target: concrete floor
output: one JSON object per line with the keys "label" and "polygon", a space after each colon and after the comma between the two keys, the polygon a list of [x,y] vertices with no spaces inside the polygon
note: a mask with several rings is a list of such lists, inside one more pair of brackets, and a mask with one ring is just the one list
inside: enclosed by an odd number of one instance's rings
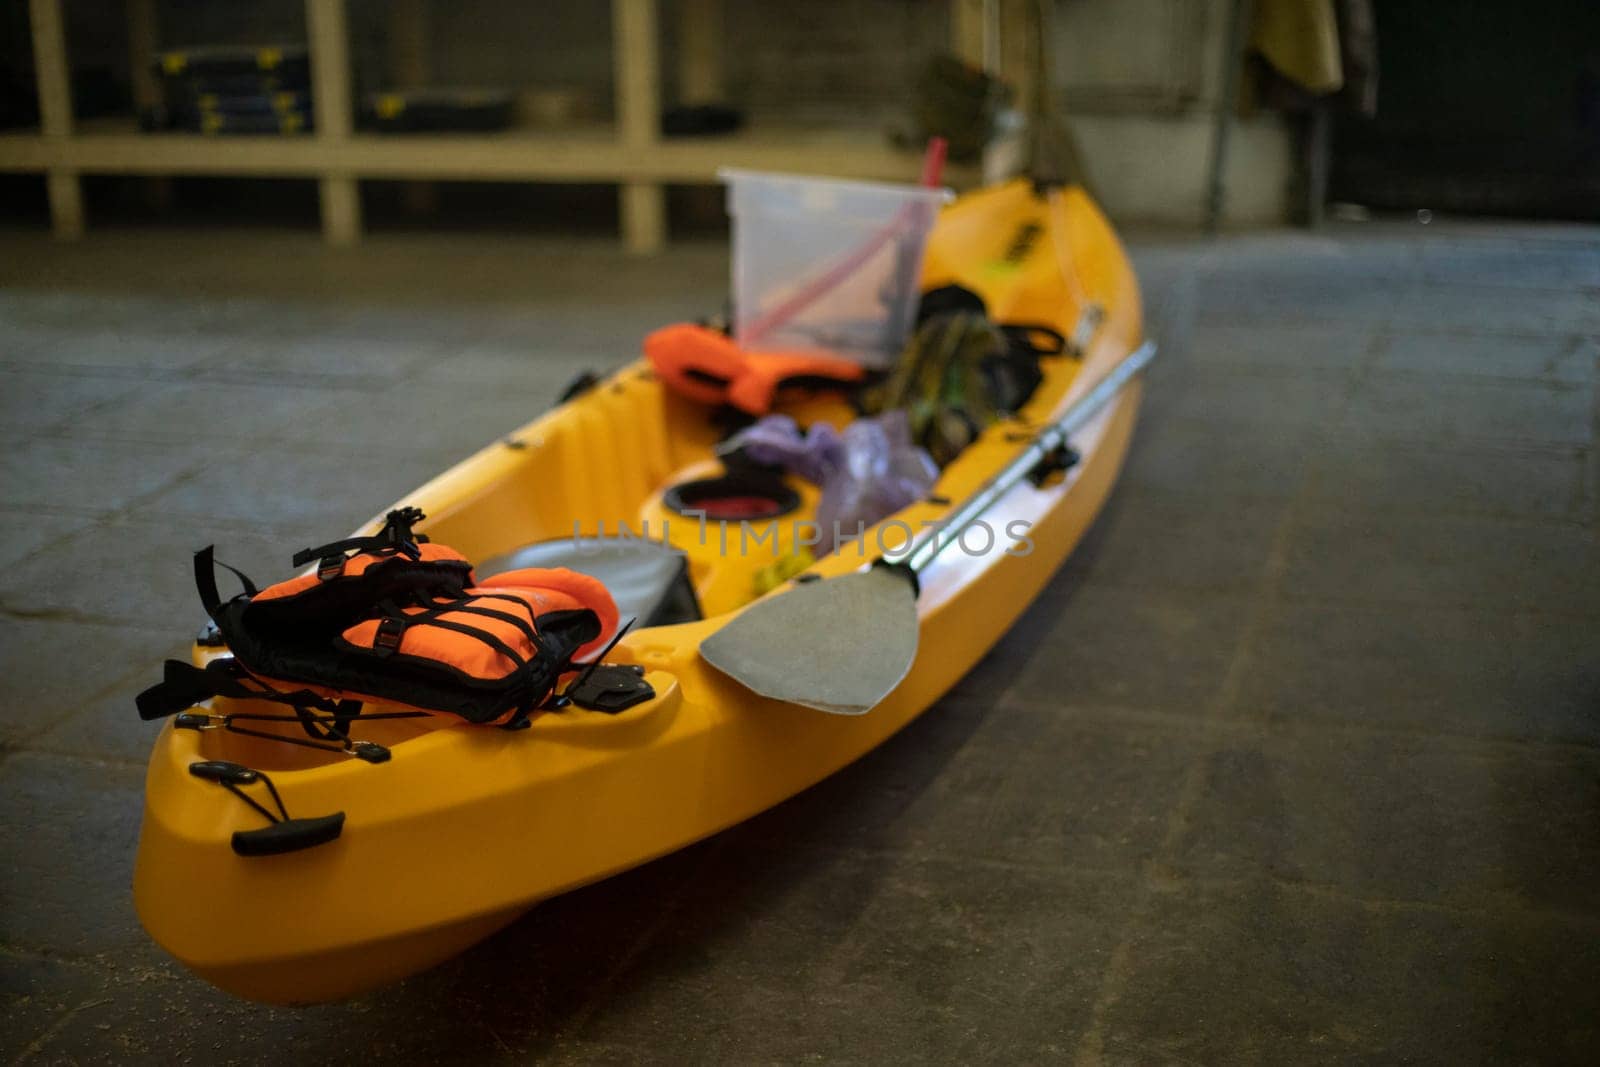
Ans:
{"label": "concrete floor", "polygon": [[291,1012],[237,1003],[185,974],[140,932],[128,893],[151,726],[137,721],[131,699],[198,624],[187,554],[213,540],[250,573],[282,574],[288,551],[341,532],[484,441],[541,411],[575,371],[625,359],[646,327],[720,306],[726,267],[717,248],[689,247],[653,263],[621,260],[610,246],[492,237],[379,237],[355,252],[329,252],[301,233],[102,233],[73,248],[25,234],[0,237],[0,813],[0,1055],[36,1061],[452,1059],[1204,1062],[1378,1060],[1594,1062],[1600,1055],[1600,346],[1600,231],[1433,225],[1136,244],[1155,330],[1166,344],[1126,475],[1092,536],[1025,618],[954,694],[877,752],[807,794],[704,844],[549,904],[456,962],[358,1002]]}

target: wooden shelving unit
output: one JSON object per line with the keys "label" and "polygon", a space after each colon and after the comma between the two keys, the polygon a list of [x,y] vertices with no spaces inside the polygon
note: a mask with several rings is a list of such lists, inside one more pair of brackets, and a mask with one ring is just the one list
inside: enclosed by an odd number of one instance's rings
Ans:
{"label": "wooden shelving unit", "polygon": [[[666,240],[665,184],[713,182],[720,165],[892,180],[914,180],[919,162],[870,131],[756,128],[730,136],[664,139],[658,134],[662,99],[657,0],[612,0],[613,51],[616,77],[615,123],[561,130],[513,130],[487,135],[374,135],[353,130],[350,58],[345,0],[306,0],[308,39],[312,61],[315,132],[304,136],[258,137],[139,132],[134,122],[74,121],[61,0],[29,0],[42,121],[38,132],[0,132],[0,171],[45,173],[54,233],[67,240],[81,236],[86,226],[79,177],[84,174],[193,175],[315,178],[319,184],[323,233],[329,244],[346,245],[360,240],[362,228],[358,182],[363,179],[420,179],[617,183],[623,235],[628,251],[657,252]],[[721,95],[720,0],[686,0],[680,6],[678,83],[685,99],[712,99]],[[954,51],[976,61],[984,56],[984,0],[952,0],[951,22]],[[147,70],[157,40],[152,0],[127,0],[135,71]],[[424,0],[407,0],[394,6],[402,41],[419,42]],[[155,91],[136,74],[136,98]]]}

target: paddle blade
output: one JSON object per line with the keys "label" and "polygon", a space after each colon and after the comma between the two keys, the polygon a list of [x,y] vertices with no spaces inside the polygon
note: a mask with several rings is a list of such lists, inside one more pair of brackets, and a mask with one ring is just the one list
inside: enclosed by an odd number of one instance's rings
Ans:
{"label": "paddle blade", "polygon": [[865,713],[885,698],[907,674],[917,653],[918,637],[915,590],[908,575],[895,568],[874,567],[863,572],[799,585],[790,591],[758,601],[701,644],[700,651],[708,663],[761,696],[835,714],[854,715]]}

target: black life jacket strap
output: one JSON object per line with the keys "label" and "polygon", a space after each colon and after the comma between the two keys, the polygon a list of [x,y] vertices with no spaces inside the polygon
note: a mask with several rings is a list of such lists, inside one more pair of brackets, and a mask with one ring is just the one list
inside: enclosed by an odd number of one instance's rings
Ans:
{"label": "black life jacket strap", "polygon": [[214,559],[214,546],[208,546],[195,553],[193,561],[194,576],[199,597],[209,616],[215,620],[222,604],[216,581],[215,568],[220,566],[234,574],[240,582],[245,595],[252,598],[260,591],[249,577],[237,569]]}
{"label": "black life jacket strap", "polygon": [[349,742],[350,723],[361,716],[362,702],[355,700],[337,701],[327,717],[319,718],[306,705],[299,703],[293,704],[293,710],[303,730],[313,739],[341,743]]}
{"label": "black life jacket strap", "polygon": [[506,600],[532,610],[525,599],[510,594],[482,593],[469,596],[437,599],[423,610],[412,614],[405,613],[391,600],[379,604],[382,616],[371,652],[387,656],[398,650],[405,630],[413,626],[433,626],[475,638],[509,660],[520,670],[530,661],[488,630],[466,623],[443,619],[443,615],[458,613],[482,616],[504,622],[517,628],[535,649],[535,659],[547,652],[535,625],[526,619],[510,613],[472,603],[484,599]]}
{"label": "black life jacket strap", "polygon": [[444,602],[436,602],[421,614],[409,617],[414,621],[421,620],[434,621],[441,615],[457,612],[497,619],[515,627],[536,647],[539,642],[539,636],[535,625],[527,618],[505,611],[498,610],[475,602],[490,599],[507,601],[527,609],[531,617],[534,609],[524,598],[508,594],[486,593],[477,593]]}
{"label": "black life jacket strap", "polygon": [[512,663],[516,669],[521,669],[531,662],[491,632],[477,627],[436,618],[428,621],[426,625],[437,627],[471,637],[486,645]]}
{"label": "black life jacket strap", "polygon": [[148,688],[135,697],[141,719],[155,720],[183,711],[211,697],[220,696],[242,699],[261,699],[288,704],[298,709],[315,709],[334,715],[337,719],[348,720],[357,717],[359,705],[349,701],[334,701],[308,690],[285,692],[274,689],[250,675],[232,657],[218,657],[203,668],[178,660],[165,660],[162,682]]}
{"label": "black life jacket strap", "polygon": [[413,559],[420,559],[419,544],[427,542],[426,536],[412,534],[412,525],[424,517],[423,512],[414,506],[390,511],[383,527],[374,535],[346,539],[311,548],[302,549],[293,556],[292,565],[299,567],[317,561],[343,555],[352,550],[375,553],[402,553]]}

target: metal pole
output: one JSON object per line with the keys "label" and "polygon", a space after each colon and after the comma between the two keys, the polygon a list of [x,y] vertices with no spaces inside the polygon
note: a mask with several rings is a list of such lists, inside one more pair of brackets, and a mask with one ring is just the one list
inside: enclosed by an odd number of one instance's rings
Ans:
{"label": "metal pole", "polygon": [[1225,175],[1229,146],[1253,4],[1251,0],[1233,0],[1230,8],[1225,38],[1220,90],[1215,116],[1208,172],[1206,209],[1204,227],[1207,235],[1216,235],[1226,202]]}
{"label": "metal pole", "polygon": [[915,573],[921,572],[944,549],[959,537],[964,528],[979,518],[998,500],[1027,477],[1039,463],[1069,441],[1070,437],[1095,417],[1138,374],[1153,360],[1156,354],[1156,344],[1146,341],[1107,372],[1057,419],[1042,428],[1034,441],[949,514],[940,525],[929,530],[908,547],[903,561]]}

